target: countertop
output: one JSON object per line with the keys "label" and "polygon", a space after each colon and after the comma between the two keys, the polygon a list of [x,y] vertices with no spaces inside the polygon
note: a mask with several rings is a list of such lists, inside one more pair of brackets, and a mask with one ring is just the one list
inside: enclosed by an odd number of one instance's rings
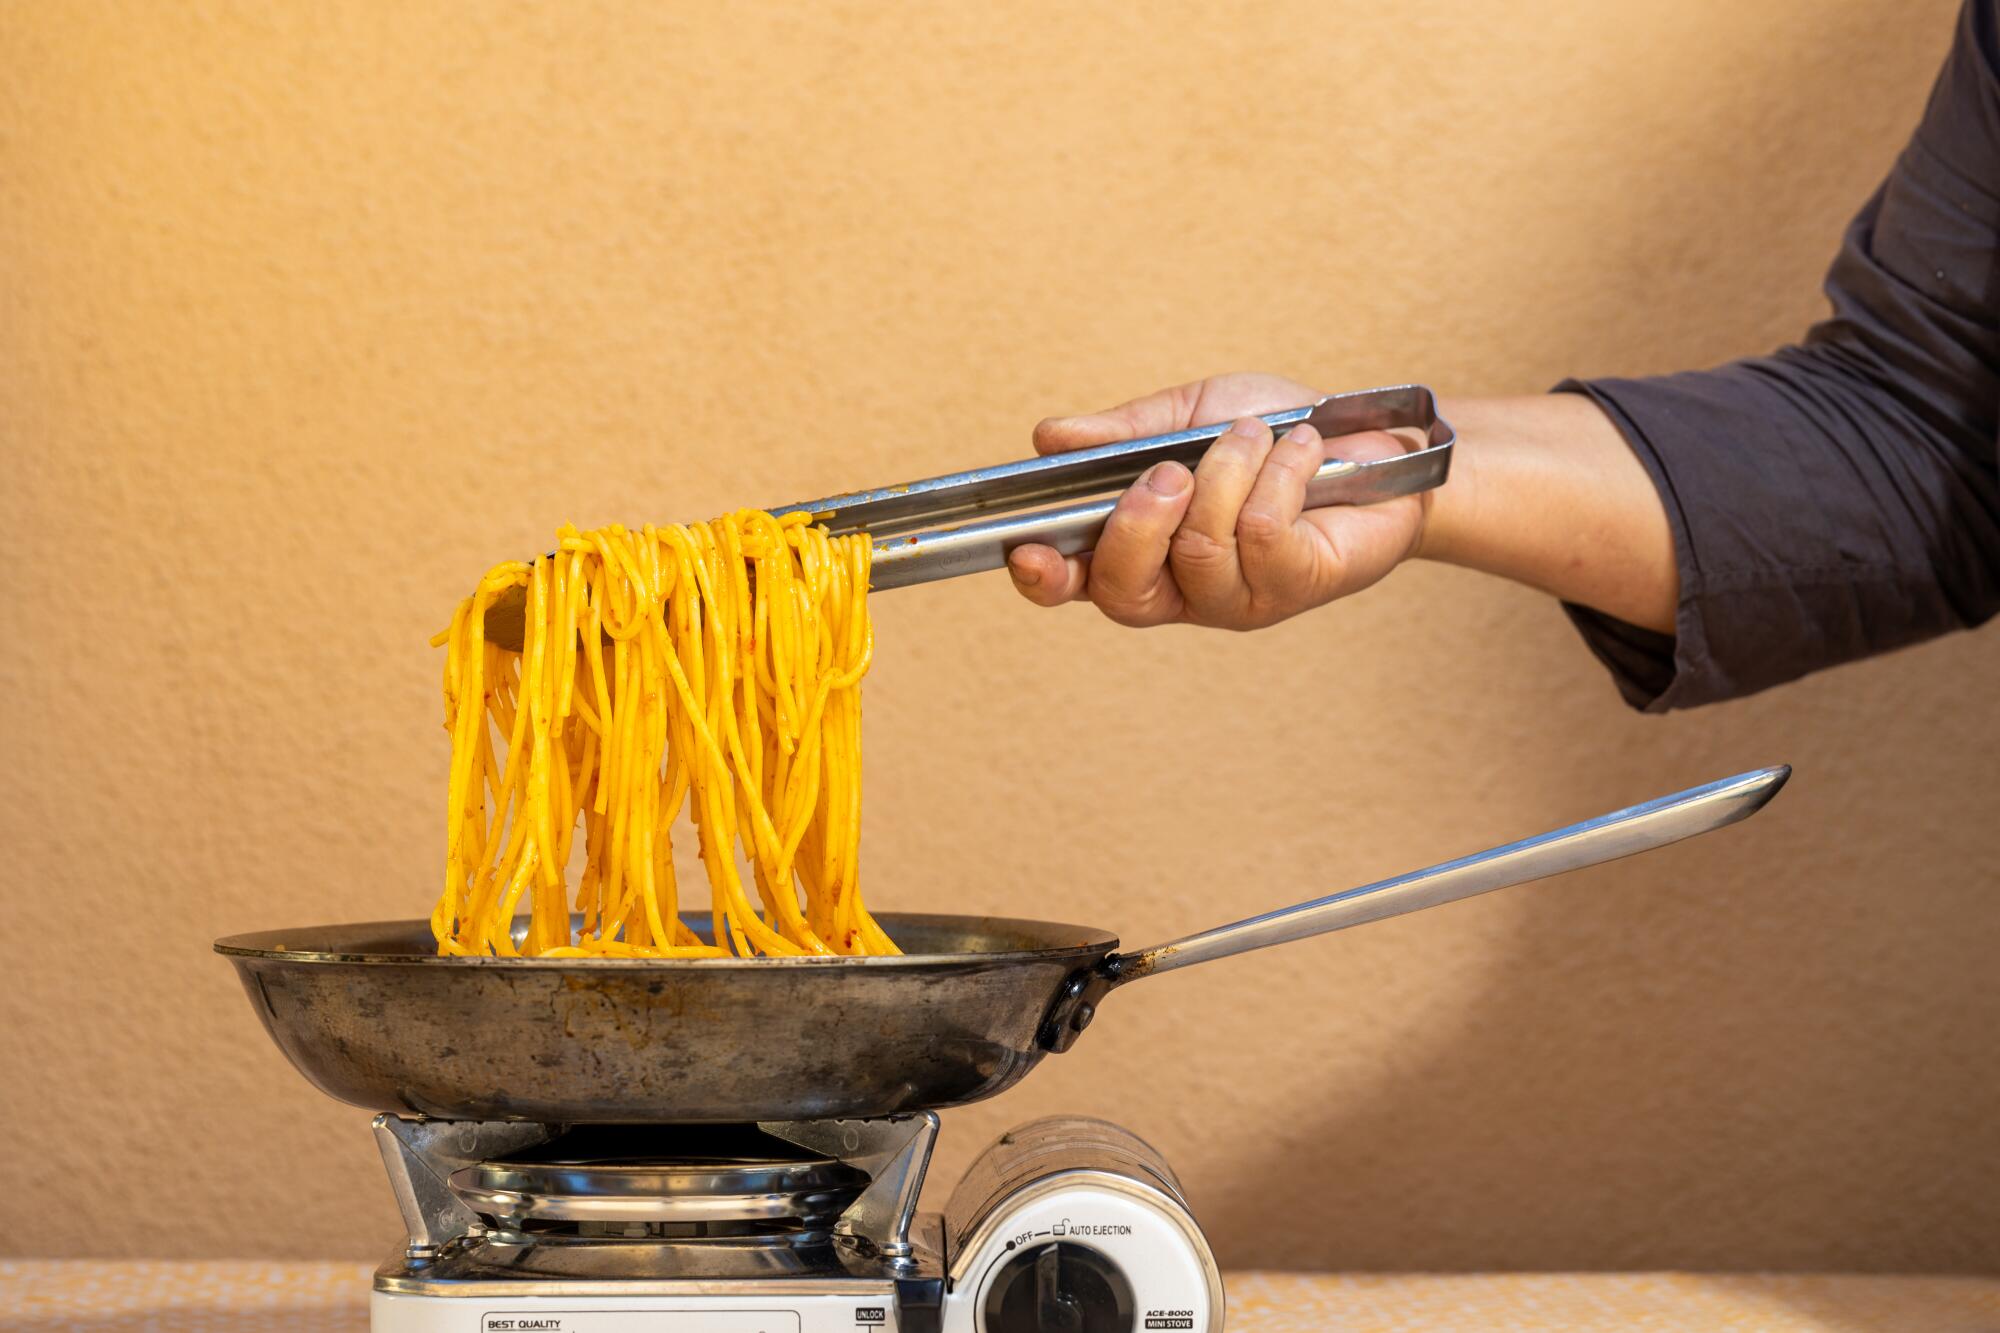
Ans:
{"label": "countertop", "polygon": [[[1820,1275],[1584,1274],[1312,1274],[1237,1272],[1227,1277],[1231,1333],[1302,1333],[1307,1330],[1617,1330],[1624,1333],[1729,1329],[1813,1333],[2000,1333],[2000,1278]],[[371,1265],[332,1263],[0,1260],[0,1327],[17,1330],[92,1329],[133,1330],[365,1330]]]}

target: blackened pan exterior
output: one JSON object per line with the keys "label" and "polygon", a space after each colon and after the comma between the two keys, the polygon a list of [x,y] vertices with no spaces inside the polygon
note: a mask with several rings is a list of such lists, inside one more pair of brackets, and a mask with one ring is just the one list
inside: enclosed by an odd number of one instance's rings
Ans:
{"label": "blackened pan exterior", "polygon": [[1012,1086],[1040,1060],[1037,1030],[1065,982],[1112,951],[1116,938],[1090,928],[996,918],[888,914],[878,918],[906,953],[889,959],[565,960],[439,958],[425,921],[320,927],[237,936],[218,941],[279,1048],[310,1081],[332,1096],[367,1109],[452,1119],[656,1123],[878,1116],[976,1101]]}

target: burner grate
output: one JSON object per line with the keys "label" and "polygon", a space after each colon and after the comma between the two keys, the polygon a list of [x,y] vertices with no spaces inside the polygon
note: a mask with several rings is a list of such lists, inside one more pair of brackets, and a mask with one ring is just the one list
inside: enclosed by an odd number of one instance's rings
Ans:
{"label": "burner grate", "polygon": [[[564,1238],[597,1242],[688,1243],[757,1239],[803,1246],[827,1244],[833,1225],[869,1184],[869,1174],[848,1163],[815,1153],[749,1127],[692,1127],[670,1137],[658,1130],[581,1126],[514,1156],[467,1165],[449,1175],[450,1190],[490,1231],[524,1243]],[[672,1142],[673,1155],[643,1156],[644,1147],[663,1148]]]}

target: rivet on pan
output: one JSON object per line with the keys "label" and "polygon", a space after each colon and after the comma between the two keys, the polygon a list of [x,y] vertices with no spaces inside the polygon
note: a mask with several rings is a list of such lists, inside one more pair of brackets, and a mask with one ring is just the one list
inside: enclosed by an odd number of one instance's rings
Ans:
{"label": "rivet on pan", "polygon": [[1085,1029],[1094,1018],[1095,1008],[1092,1004],[1086,1003],[1079,1006],[1071,1022],[1072,1030],[1080,1032]]}

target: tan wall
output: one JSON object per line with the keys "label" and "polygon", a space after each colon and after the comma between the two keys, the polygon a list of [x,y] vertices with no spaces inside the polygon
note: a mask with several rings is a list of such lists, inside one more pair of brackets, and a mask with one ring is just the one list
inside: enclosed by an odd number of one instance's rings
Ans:
{"label": "tan wall", "polygon": [[[0,1111],[9,1153],[0,1252],[378,1256],[395,1223],[362,1112],[326,1101],[285,1067],[207,943],[231,930],[427,911],[446,753],[429,635],[489,560],[534,549],[559,521],[693,517],[1018,456],[1031,420],[1215,369],[1267,367],[1337,388],[1419,377],[1454,392],[1538,389],[1566,372],[1658,371],[1766,348],[1804,327],[1836,235],[1903,140],[1949,33],[1949,3],[1282,3],[1253,6],[490,5],[12,5],[0,12],[0,511],[5,981],[0,987]],[[1736,705],[1661,721],[1628,715],[1551,604],[1466,573],[1416,567],[1361,600],[1257,636],[1115,631],[1086,613],[1031,614],[996,577],[882,597],[870,725],[866,873],[877,905],[1080,918],[1145,943],[1777,759],[1799,766],[1794,787],[1754,825],[1634,863],[1148,984],[1116,999],[1079,1049],[1000,1101],[948,1117],[942,1180],[1003,1124],[1059,1108],[1118,1117],[1170,1152],[1228,1262],[1309,1266],[1987,1268],[2000,1251],[1993,763],[2000,634],[1962,637]]]}

